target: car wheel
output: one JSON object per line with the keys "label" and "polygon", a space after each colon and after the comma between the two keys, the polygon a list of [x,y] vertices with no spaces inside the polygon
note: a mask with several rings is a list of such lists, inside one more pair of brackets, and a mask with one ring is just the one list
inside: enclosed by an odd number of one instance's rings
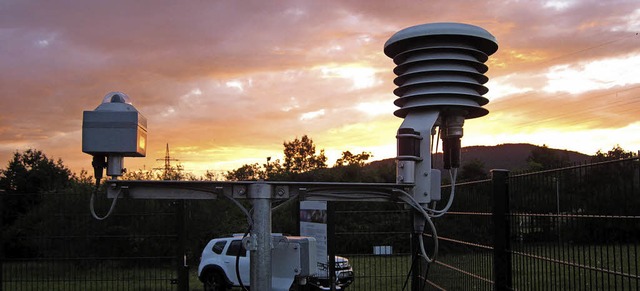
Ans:
{"label": "car wheel", "polygon": [[222,276],[219,272],[211,272],[205,277],[203,282],[204,286],[204,291],[222,291],[227,290],[226,285]]}

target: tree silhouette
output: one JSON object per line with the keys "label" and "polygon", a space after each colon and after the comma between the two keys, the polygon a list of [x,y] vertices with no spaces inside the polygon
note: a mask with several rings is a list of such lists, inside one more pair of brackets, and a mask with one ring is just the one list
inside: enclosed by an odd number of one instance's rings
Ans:
{"label": "tree silhouette", "polygon": [[545,145],[533,149],[527,159],[529,170],[536,171],[564,166],[570,161],[567,155],[562,156],[558,155],[555,151],[549,148]]}
{"label": "tree silhouette", "polygon": [[225,176],[227,180],[238,181],[254,181],[260,179],[264,176],[264,171],[260,167],[258,163],[252,164],[246,164],[237,169],[226,172]]}
{"label": "tree silhouette", "polygon": [[16,152],[5,170],[0,170],[0,188],[13,193],[29,193],[52,192],[63,188],[68,185],[72,175],[69,169],[64,166],[62,160],[55,162],[40,151],[33,149],[29,149],[21,153]]}
{"label": "tree silhouette", "polygon": [[0,170],[0,189],[5,190],[2,206],[3,225],[12,224],[18,216],[27,212],[39,204],[42,198],[39,194],[46,193],[53,193],[68,186],[73,176],[68,168],[63,165],[62,160],[55,162],[40,151],[33,149],[29,149],[21,153],[16,152],[5,170]]}
{"label": "tree silhouette", "polygon": [[336,160],[336,166],[344,166],[353,165],[364,166],[364,165],[368,159],[372,157],[372,154],[369,152],[363,152],[359,154],[353,154],[349,151],[344,151],[343,153],[342,151],[342,156]]}
{"label": "tree silhouette", "polygon": [[630,151],[626,151],[619,145],[614,146],[612,149],[605,153],[600,150],[599,149],[592,160],[594,162],[599,162],[603,161],[621,159],[632,158],[634,155],[634,153]]}
{"label": "tree silhouette", "polygon": [[488,177],[487,170],[486,172],[484,162],[477,159],[473,159],[463,164],[458,175],[458,181],[462,182],[463,181],[470,181],[487,179]]}
{"label": "tree silhouette", "polygon": [[320,168],[327,168],[326,161],[327,159],[324,153],[324,149],[320,150],[320,154],[316,154],[316,149],[312,139],[305,135],[300,139],[297,138],[289,142],[284,142],[284,153],[285,157],[284,164],[284,171],[297,174]]}

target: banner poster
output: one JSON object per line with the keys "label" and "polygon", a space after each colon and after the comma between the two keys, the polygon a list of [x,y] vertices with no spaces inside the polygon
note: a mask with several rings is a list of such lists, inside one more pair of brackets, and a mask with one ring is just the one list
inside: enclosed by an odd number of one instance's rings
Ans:
{"label": "banner poster", "polygon": [[316,240],[317,252],[316,256],[317,260],[317,275],[321,277],[328,277],[328,265],[327,242],[327,201],[300,201],[300,236],[314,237]]}

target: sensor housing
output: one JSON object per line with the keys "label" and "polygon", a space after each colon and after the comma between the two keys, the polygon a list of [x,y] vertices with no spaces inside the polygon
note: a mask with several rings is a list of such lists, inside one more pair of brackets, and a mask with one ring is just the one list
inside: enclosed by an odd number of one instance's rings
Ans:
{"label": "sensor housing", "polygon": [[134,108],[131,104],[129,97],[125,94],[121,92],[113,92],[106,95],[102,103],[93,111],[83,111],[82,139],[82,151],[87,154],[108,156],[111,155],[117,155],[127,157],[143,157],[146,155],[147,133],[147,119]]}
{"label": "sensor housing", "polygon": [[[422,204],[440,199],[440,171],[432,169],[430,136],[435,132],[435,126],[439,127],[442,133],[444,165],[445,169],[458,168],[460,164],[460,150],[464,121],[486,115],[489,111],[482,107],[488,103],[488,99],[483,96],[489,90],[483,85],[489,80],[484,74],[489,69],[484,63],[488,60],[488,56],[496,52],[498,46],[495,37],[481,27],[460,23],[429,23],[406,28],[392,35],[384,46],[384,52],[396,65],[393,71],[397,76],[393,83],[398,86],[393,92],[398,97],[393,103],[400,108],[393,113],[397,116],[404,119],[398,131],[397,183],[416,183],[413,190],[415,199]],[[418,152],[406,150],[418,148]]]}

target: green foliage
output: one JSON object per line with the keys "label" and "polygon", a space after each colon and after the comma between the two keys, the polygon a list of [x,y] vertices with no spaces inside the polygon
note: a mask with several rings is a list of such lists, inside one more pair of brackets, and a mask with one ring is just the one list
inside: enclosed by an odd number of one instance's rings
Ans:
{"label": "green foliage", "polygon": [[[299,139],[297,138],[292,141],[283,142],[285,159],[282,163],[279,159],[272,161],[268,156],[267,163],[262,165],[257,163],[251,164],[246,164],[234,170],[228,172],[224,175],[227,180],[236,181],[254,181],[259,179],[276,181],[289,180],[295,179],[298,175],[319,169],[323,169],[327,167],[326,162],[327,158],[324,153],[324,148],[317,153],[313,140],[306,135]],[[352,161],[361,161],[364,157],[364,153],[351,158]]]}
{"label": "green foliage", "polygon": [[[170,259],[164,259],[156,260],[155,264],[149,266],[135,262],[126,262],[126,259],[119,259],[113,258],[109,260],[80,267],[72,261],[56,260],[30,261],[3,262],[4,280],[2,284],[3,290],[81,290],[102,291],[125,290],[147,291],[170,290],[176,290],[170,279],[175,277],[175,267]],[[192,283],[190,291],[202,290],[201,283],[196,284]],[[197,278],[193,273],[190,277]],[[122,266],[126,263],[130,266]]]}
{"label": "green foliage", "polygon": [[0,188],[12,193],[33,193],[52,192],[63,188],[67,186],[72,176],[70,170],[63,165],[62,160],[54,161],[50,159],[39,150],[29,149],[21,153],[16,152],[5,170],[0,170]]}
{"label": "green foliage", "polygon": [[123,180],[157,180],[157,173],[154,172],[156,171],[152,171],[137,169],[139,170],[133,171],[127,171],[122,177]]}
{"label": "green foliage", "polygon": [[463,182],[466,181],[482,180],[488,178],[488,174],[485,168],[484,162],[477,159],[472,159],[472,160],[462,165],[458,174],[457,181]]}
{"label": "green foliage", "polygon": [[0,186],[5,192],[2,197],[2,239],[6,253],[13,255],[36,254],[39,245],[24,240],[24,236],[45,233],[56,228],[48,228],[48,222],[43,218],[46,213],[57,213],[68,209],[60,206],[57,202],[60,198],[62,193],[81,189],[83,184],[91,180],[87,175],[86,171],[82,171],[78,176],[72,175],[70,171],[61,160],[54,161],[38,150],[29,149],[23,152],[16,152],[10,161],[7,168],[0,171]]}
{"label": "green foliage", "polygon": [[356,203],[348,203],[330,202],[329,207],[333,207],[335,215],[334,217],[336,233],[336,252],[346,254],[368,254],[372,252],[374,247],[384,245],[393,247],[394,254],[410,252],[409,245],[409,236],[411,228],[411,212],[407,210],[399,203],[377,202],[370,202],[360,201]]}
{"label": "green foliage", "polygon": [[216,181],[223,180],[221,179],[225,176],[219,173],[214,171],[206,170],[205,173],[201,179],[201,180],[212,181]]}
{"label": "green foliage", "polygon": [[[185,172],[182,165],[178,164],[177,166],[171,166],[167,168],[155,168],[151,170],[147,170],[139,169],[135,171],[126,171],[122,177],[123,180],[171,180],[176,181],[185,180],[190,181],[197,180],[201,180],[205,178],[203,177],[196,177],[193,173]],[[209,176],[204,176],[206,177],[211,177],[213,173],[206,171]]]}
{"label": "green foliage", "polygon": [[338,166],[347,166],[351,165],[364,166],[367,160],[373,156],[370,152],[363,152],[359,154],[353,154],[349,151],[343,151],[342,154],[341,158],[337,158],[335,165]]}
{"label": "green foliage", "polygon": [[269,156],[266,164],[261,165],[257,163],[244,165],[234,170],[228,172],[224,175],[227,180],[236,181],[252,181],[261,179],[275,181],[298,181],[356,182],[395,182],[395,167],[393,161],[385,161],[372,164],[365,164],[372,156],[370,152],[363,152],[359,154],[354,154],[349,151],[344,151],[341,157],[337,159],[334,167],[327,169],[325,153],[322,149],[318,154],[312,139],[305,135],[301,138],[288,142],[284,142],[284,151],[285,158],[283,162],[278,159],[272,162]]}
{"label": "green foliage", "polygon": [[161,180],[188,180],[187,177],[188,177],[184,171],[184,169],[182,165],[178,164],[178,165],[174,167],[172,166],[166,167],[160,170],[159,174],[156,176]]}
{"label": "green foliage", "polygon": [[255,181],[261,179],[265,177],[265,172],[257,162],[253,164],[246,164],[235,170],[229,171],[225,174],[225,179],[233,181]]}
{"label": "green foliage", "polygon": [[297,174],[320,168],[327,168],[326,161],[327,159],[324,153],[324,149],[320,150],[320,154],[316,154],[316,149],[312,139],[305,135],[300,139],[297,138],[289,142],[284,142],[284,152],[285,158],[283,167],[286,172]]}
{"label": "green foliage", "polygon": [[10,160],[6,169],[0,171],[0,189],[7,191],[2,200],[2,223],[3,227],[11,224],[21,215],[28,212],[35,207],[41,202],[41,193],[52,193],[56,191],[61,190],[70,185],[73,178],[69,169],[64,166],[61,160],[55,162],[40,151],[33,149],[29,149],[21,153],[17,151],[11,160]]}
{"label": "green foliage", "polygon": [[593,162],[598,162],[611,160],[631,158],[635,156],[635,154],[634,153],[630,151],[626,151],[618,145],[617,145],[610,150],[608,152],[604,153],[600,150],[598,150],[594,157],[592,159]]}
{"label": "green foliage", "polygon": [[[405,281],[410,270],[412,263],[411,256],[407,255],[398,255],[394,247],[394,255],[354,255],[346,254],[349,258],[355,274],[355,281],[346,290],[388,291],[395,290],[411,290],[410,285],[405,286]],[[414,288],[414,290],[422,290],[420,289]]]}
{"label": "green foliage", "polygon": [[532,150],[531,153],[527,159],[529,170],[534,171],[539,171],[539,170],[555,168],[565,166],[568,164],[569,160],[568,156],[566,155],[561,156],[551,149],[544,145],[542,147],[538,147]]}
{"label": "green foliage", "polygon": [[[562,240],[583,243],[604,243],[612,241],[623,242],[637,241],[640,225],[632,219],[588,218],[590,216],[631,217],[635,216],[640,205],[640,197],[637,190],[640,186],[640,169],[636,160],[626,158],[632,155],[618,147],[606,153],[599,153],[593,159],[597,163],[558,170],[550,170],[532,173],[511,178],[510,183],[514,188],[510,188],[512,211],[522,213],[546,213],[568,215],[570,217],[538,216],[516,218],[523,225],[520,237],[526,241],[546,241],[561,238]],[[613,160],[616,162],[604,162]]]}

